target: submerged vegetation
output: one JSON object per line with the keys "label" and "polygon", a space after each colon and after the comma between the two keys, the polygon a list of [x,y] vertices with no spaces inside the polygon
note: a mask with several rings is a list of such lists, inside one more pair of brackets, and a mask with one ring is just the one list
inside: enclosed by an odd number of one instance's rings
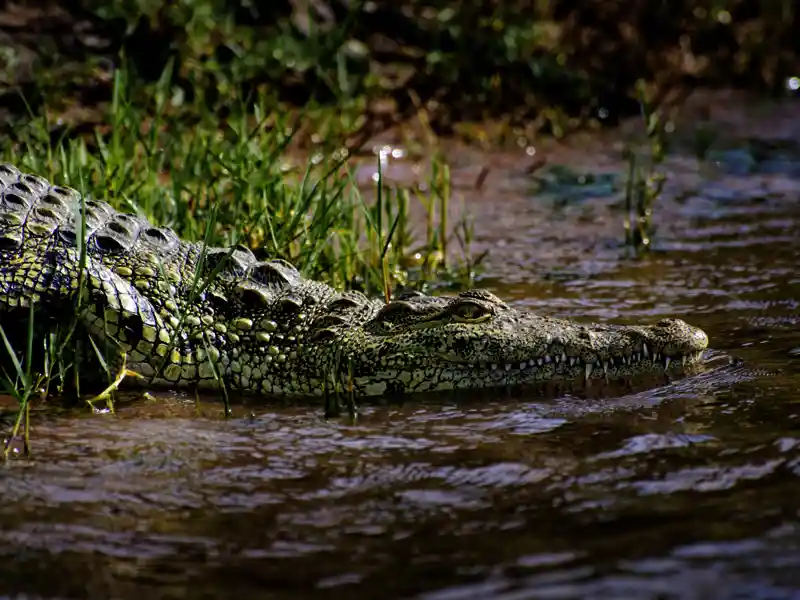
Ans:
{"label": "submerged vegetation", "polygon": [[629,165],[625,190],[625,216],[624,225],[626,246],[634,252],[645,252],[649,250],[654,232],[653,218],[653,206],[661,193],[667,176],[659,168],[665,157],[666,151],[666,125],[657,109],[646,96],[644,85],[640,82],[639,89],[642,112],[645,128],[647,144],[644,152],[637,152],[636,148],[627,147],[625,154]]}

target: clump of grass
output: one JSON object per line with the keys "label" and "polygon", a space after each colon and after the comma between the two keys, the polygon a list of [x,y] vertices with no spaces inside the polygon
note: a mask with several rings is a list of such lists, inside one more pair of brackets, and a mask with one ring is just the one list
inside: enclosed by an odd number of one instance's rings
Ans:
{"label": "clump of grass", "polygon": [[[407,190],[388,188],[382,178],[377,187],[377,203],[363,196],[347,163],[349,151],[341,147],[326,154],[316,151],[304,165],[288,151],[303,115],[277,112],[269,97],[260,97],[250,110],[246,104],[232,108],[228,119],[221,122],[211,115],[197,114],[194,122],[186,122],[185,115],[170,108],[170,82],[166,76],[153,86],[151,106],[134,105],[126,96],[126,73],[117,71],[113,98],[103,127],[96,130],[91,138],[70,138],[53,144],[50,139],[51,124],[44,118],[33,119],[17,131],[17,140],[3,151],[6,160],[110,203],[115,208],[136,213],[173,230],[182,238],[192,240],[206,239],[213,246],[230,246],[241,242],[266,256],[283,258],[297,265],[306,276],[323,279],[340,288],[355,281],[370,293],[383,288],[382,257],[386,240],[377,238],[390,232],[397,235],[385,249],[390,264],[403,264],[411,239]],[[433,162],[431,184],[425,194],[414,190],[433,222],[437,219],[436,207],[449,203],[449,173],[439,157]],[[424,249],[446,253],[446,210],[441,209],[438,234],[429,221]],[[205,232],[213,216],[214,228]],[[435,273],[447,277],[448,271]]]}
{"label": "clump of grass", "polygon": [[19,407],[18,414],[10,434],[5,441],[3,449],[4,458],[7,459],[14,449],[14,442],[19,436],[21,427],[23,431],[23,452],[28,453],[30,446],[29,426],[30,420],[30,400],[41,383],[44,376],[34,374],[32,370],[33,358],[33,342],[34,308],[32,302],[29,308],[27,345],[21,361],[1,324],[0,327],[0,338],[3,344],[4,350],[8,355],[10,364],[13,365],[13,373],[4,373],[4,377],[2,382],[6,392],[17,400]]}
{"label": "clump of grass", "polygon": [[647,97],[644,82],[640,80],[636,86],[642,110],[642,117],[645,122],[648,150],[643,159],[639,158],[635,150],[627,148],[625,152],[628,163],[628,175],[625,194],[625,245],[636,254],[646,253],[650,250],[654,232],[653,217],[653,206],[661,194],[667,177],[660,169],[665,157],[667,128],[660,113]]}
{"label": "clump of grass", "polygon": [[[15,130],[15,139],[2,147],[0,159],[111,204],[122,211],[135,213],[157,224],[170,227],[184,240],[202,240],[208,246],[235,247],[238,243],[248,246],[261,258],[282,258],[294,264],[308,278],[323,280],[338,288],[352,287],[389,298],[394,287],[422,287],[434,278],[458,285],[471,277],[474,261],[447,261],[447,217],[450,198],[449,171],[438,156],[431,169],[432,176],[426,191],[387,185],[380,170],[374,198],[357,187],[347,151],[340,147],[327,154],[316,152],[308,159],[297,158],[290,145],[304,115],[279,112],[267,96],[233,107],[225,122],[201,112],[190,119],[171,103],[171,82],[166,75],[152,86],[149,105],[131,102],[125,70],[115,72],[114,93],[102,126],[89,135],[51,139],[53,128],[46,116],[33,118]],[[40,382],[49,391],[52,377],[58,378],[57,391],[63,391],[71,368],[78,388],[80,364],[60,364],[58,351],[44,363],[60,366],[45,373],[43,383],[25,371],[35,363],[28,352],[14,375],[5,374],[6,386],[24,408]],[[112,348],[98,348],[91,339],[91,352],[108,375],[109,388],[93,400],[105,400],[113,411],[113,394],[125,374],[105,358]],[[421,202],[426,215],[424,243],[417,243],[409,213],[412,194]],[[472,229],[465,221],[456,225],[463,256],[468,256]],[[64,329],[50,347],[63,349],[68,342],[81,346],[86,340],[71,338],[75,326]],[[200,280],[198,267],[191,288],[198,294],[212,279]],[[7,352],[17,360],[21,353],[7,345]],[[81,307],[76,304],[74,321]]]}

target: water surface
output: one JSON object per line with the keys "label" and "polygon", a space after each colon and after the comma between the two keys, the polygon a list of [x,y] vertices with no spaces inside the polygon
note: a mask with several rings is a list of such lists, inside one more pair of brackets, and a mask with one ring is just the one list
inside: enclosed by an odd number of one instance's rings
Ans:
{"label": "water surface", "polygon": [[[20,597],[177,597],[506,599],[549,598],[800,598],[800,309],[800,211],[797,155],[785,148],[745,168],[736,152],[700,163],[683,151],[670,156],[670,182],[657,208],[658,251],[638,262],[624,258],[619,195],[573,200],[532,194],[522,152],[487,153],[451,147],[457,188],[477,222],[475,250],[490,249],[483,284],[512,303],[550,315],[624,323],[679,316],[705,329],[711,338],[708,371],[653,389],[600,398],[485,395],[476,401],[413,400],[401,405],[367,405],[356,423],[345,418],[325,422],[318,408],[237,406],[235,418],[221,419],[219,404],[166,395],[157,403],[137,402],[110,415],[36,413],[32,457],[12,460],[0,469],[0,593]],[[622,170],[612,135],[551,149],[553,158],[578,169]],[[488,163],[492,170],[480,194],[470,188],[476,172]]]}

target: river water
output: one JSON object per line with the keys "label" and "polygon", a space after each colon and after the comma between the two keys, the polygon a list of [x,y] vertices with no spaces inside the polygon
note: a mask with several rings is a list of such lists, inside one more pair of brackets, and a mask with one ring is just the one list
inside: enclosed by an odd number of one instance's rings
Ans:
{"label": "river water", "polygon": [[[476,220],[475,251],[490,250],[481,284],[518,306],[575,319],[631,323],[677,315],[707,330],[711,340],[707,371],[652,389],[600,398],[485,395],[480,401],[411,400],[402,405],[364,405],[359,421],[325,420],[317,408],[236,406],[234,418],[221,419],[219,402],[191,403],[177,396],[120,408],[117,415],[43,411],[34,415],[33,456],[11,460],[0,469],[0,594],[13,597],[177,597],[504,599],[800,598],[800,158],[798,125],[760,130],[770,143],[753,158],[746,132],[735,132],[732,147],[698,162],[689,151],[676,150],[667,161],[669,182],[656,207],[657,251],[638,261],[624,257],[619,194],[533,193],[522,150],[487,153],[464,147],[449,147],[457,191]],[[580,172],[623,173],[617,132],[536,149],[552,164],[566,164]],[[492,167],[480,193],[470,183],[487,163]]]}

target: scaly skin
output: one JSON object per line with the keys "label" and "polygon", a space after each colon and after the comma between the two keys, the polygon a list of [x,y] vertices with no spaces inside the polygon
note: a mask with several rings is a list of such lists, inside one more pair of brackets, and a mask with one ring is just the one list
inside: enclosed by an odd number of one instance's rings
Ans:
{"label": "scaly skin", "polygon": [[675,372],[699,362],[709,340],[704,332],[678,319],[664,319],[652,326],[620,326],[575,323],[513,309],[485,290],[472,290],[449,298],[406,293],[387,304],[353,292],[341,293],[324,284],[303,278],[293,266],[281,260],[258,261],[247,248],[203,250],[200,244],[183,242],[169,229],[157,228],[138,216],[121,214],[105,203],[86,200],[86,250],[81,268],[79,193],[0,164],[0,321],[15,340],[26,331],[30,303],[34,304],[37,342],[48,331],[67,322],[78,304],[80,325],[104,348],[117,348],[116,359],[125,351],[128,368],[144,375],[151,383],[179,387],[217,388],[223,382],[228,388],[275,397],[313,397],[335,388],[352,391],[355,397],[459,389],[479,389],[525,385],[540,382],[628,379],[641,374]]}

